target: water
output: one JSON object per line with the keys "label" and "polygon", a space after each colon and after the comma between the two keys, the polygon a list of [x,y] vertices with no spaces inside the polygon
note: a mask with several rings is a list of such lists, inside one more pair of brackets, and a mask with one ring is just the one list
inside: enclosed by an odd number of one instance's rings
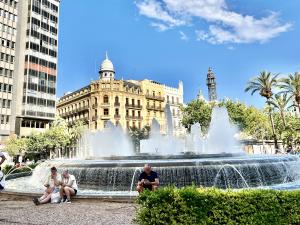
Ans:
{"label": "water", "polygon": [[194,185],[208,187],[231,188],[260,188],[293,189],[300,187],[300,161],[298,156],[291,156],[257,155],[248,156],[239,148],[239,144],[234,137],[238,130],[230,122],[226,108],[214,108],[210,127],[207,136],[202,135],[200,124],[194,124],[191,129],[191,133],[184,139],[177,138],[173,134],[173,125],[171,119],[170,110],[166,109],[167,132],[163,136],[160,132],[160,127],[157,121],[153,119],[149,139],[141,141],[141,153],[135,156],[129,136],[123,132],[121,128],[109,123],[107,128],[100,132],[87,132],[83,135],[77,155],[77,159],[71,159],[67,160],[59,159],[45,162],[38,166],[34,171],[32,176],[8,181],[6,188],[21,192],[25,190],[34,193],[41,192],[43,183],[50,171],[50,166],[56,166],[60,172],[65,168],[77,178],[81,194],[94,195],[122,195],[133,196],[137,194],[134,190],[140,173],[145,163],[150,163],[159,175],[161,186],[173,185],[179,187]]}
{"label": "water", "polygon": [[229,117],[226,107],[215,107],[212,112],[212,117],[210,125],[208,132],[207,138],[205,141],[204,153],[212,154],[225,153],[238,153],[242,152],[241,148],[236,148],[240,145],[234,136],[238,133],[237,127],[232,124]]}
{"label": "water", "polygon": [[150,132],[149,139],[145,140],[141,140],[140,145],[140,152],[143,153],[153,154],[160,155],[174,155],[183,153],[185,150],[185,140],[180,139],[174,136],[173,133],[173,127],[172,114],[170,108],[171,107],[167,104],[165,108],[166,121],[167,127],[166,135],[161,134],[161,129],[159,124],[157,120],[155,119],[152,120],[151,128]]}
{"label": "water", "polygon": [[79,143],[79,146],[76,158],[81,158],[83,159],[105,157],[112,156],[123,156],[134,155],[133,145],[128,134],[124,133],[121,126],[116,126],[109,121],[106,126],[106,128],[102,131],[85,131]]}

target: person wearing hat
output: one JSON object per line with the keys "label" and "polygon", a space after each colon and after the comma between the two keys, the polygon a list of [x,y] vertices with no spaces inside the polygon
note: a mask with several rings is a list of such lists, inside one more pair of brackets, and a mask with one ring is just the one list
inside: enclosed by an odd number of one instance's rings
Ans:
{"label": "person wearing hat", "polygon": [[[61,179],[57,172],[57,171],[56,167],[53,167],[49,170],[51,170],[51,173],[47,178],[46,182],[44,183],[45,191],[42,197],[33,199],[34,204],[38,205],[43,204],[50,203],[54,195],[58,195],[60,186],[61,184]],[[60,202],[60,198],[59,197],[59,201],[55,202],[58,203]]]}

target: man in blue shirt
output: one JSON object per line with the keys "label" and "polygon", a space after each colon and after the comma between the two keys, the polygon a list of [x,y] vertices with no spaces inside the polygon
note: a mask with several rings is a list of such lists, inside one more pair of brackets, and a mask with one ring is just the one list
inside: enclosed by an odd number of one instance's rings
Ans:
{"label": "man in blue shirt", "polygon": [[149,189],[147,190],[153,191],[157,189],[159,185],[159,181],[157,173],[153,171],[152,170],[151,166],[149,164],[145,164],[144,167],[144,171],[140,174],[138,183],[137,187],[137,191],[140,193],[144,191],[144,189]]}

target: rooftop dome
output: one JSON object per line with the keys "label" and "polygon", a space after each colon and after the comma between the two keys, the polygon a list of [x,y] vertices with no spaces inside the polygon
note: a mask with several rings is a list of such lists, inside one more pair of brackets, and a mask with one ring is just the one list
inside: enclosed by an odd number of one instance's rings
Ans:
{"label": "rooftop dome", "polygon": [[102,62],[101,66],[100,71],[114,71],[114,67],[112,61],[111,63],[111,59],[110,61],[106,52],[106,57],[104,61]]}

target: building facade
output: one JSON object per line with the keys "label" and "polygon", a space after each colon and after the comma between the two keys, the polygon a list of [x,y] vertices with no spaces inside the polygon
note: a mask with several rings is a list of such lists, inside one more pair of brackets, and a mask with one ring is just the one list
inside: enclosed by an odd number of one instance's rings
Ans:
{"label": "building facade", "polygon": [[168,87],[169,86],[164,86],[166,103],[170,105],[171,115],[172,113],[173,130],[176,136],[184,135],[186,131],[186,129],[182,126],[181,121],[182,119],[181,108],[184,104],[183,99],[183,91],[184,93],[183,86],[183,82],[179,80],[178,88]]}
{"label": "building facade", "polygon": [[[166,133],[165,113],[165,109],[167,101],[167,96],[174,99],[174,107],[178,105],[183,102],[183,85],[181,81],[179,89],[169,87],[151,80],[119,80],[115,78],[115,72],[113,64],[106,55],[106,59],[102,62],[99,73],[99,80],[91,82],[91,84],[74,92],[67,94],[61,97],[57,105],[57,109],[58,115],[65,119],[71,125],[81,119],[89,130],[100,130],[104,129],[109,121],[125,129],[129,129],[131,127],[135,127],[140,129],[146,126],[150,126],[154,118],[158,121],[161,126],[161,132]],[[177,113],[181,114],[177,107],[175,113],[176,122],[180,120]],[[178,93],[176,95],[176,89]],[[177,103],[178,96],[178,104]]]}
{"label": "building facade", "polygon": [[0,144],[4,139],[10,135],[11,128],[12,112],[13,90],[13,85],[15,74],[15,65],[16,47],[17,33],[18,11],[18,1],[0,0],[0,39],[1,43],[0,48]]}
{"label": "building facade", "polygon": [[[58,42],[58,21],[60,0],[0,0],[1,14],[4,9],[5,18],[0,17],[1,23],[7,26],[5,34],[0,32],[1,38],[6,39],[6,45],[11,47],[1,48],[1,54],[10,55],[7,59],[4,66],[1,61],[0,69],[6,73],[5,69],[8,69],[9,76],[4,79],[12,86],[7,86],[7,97],[11,98],[10,109],[5,111],[9,117],[8,121],[5,128],[5,132],[0,133],[0,139],[6,138],[11,134],[16,134],[20,136],[28,136],[33,130],[38,131],[44,131],[54,119],[56,111],[55,107],[56,99],[57,62]],[[3,99],[2,101],[2,109],[0,103],[0,110],[3,110]]]}

